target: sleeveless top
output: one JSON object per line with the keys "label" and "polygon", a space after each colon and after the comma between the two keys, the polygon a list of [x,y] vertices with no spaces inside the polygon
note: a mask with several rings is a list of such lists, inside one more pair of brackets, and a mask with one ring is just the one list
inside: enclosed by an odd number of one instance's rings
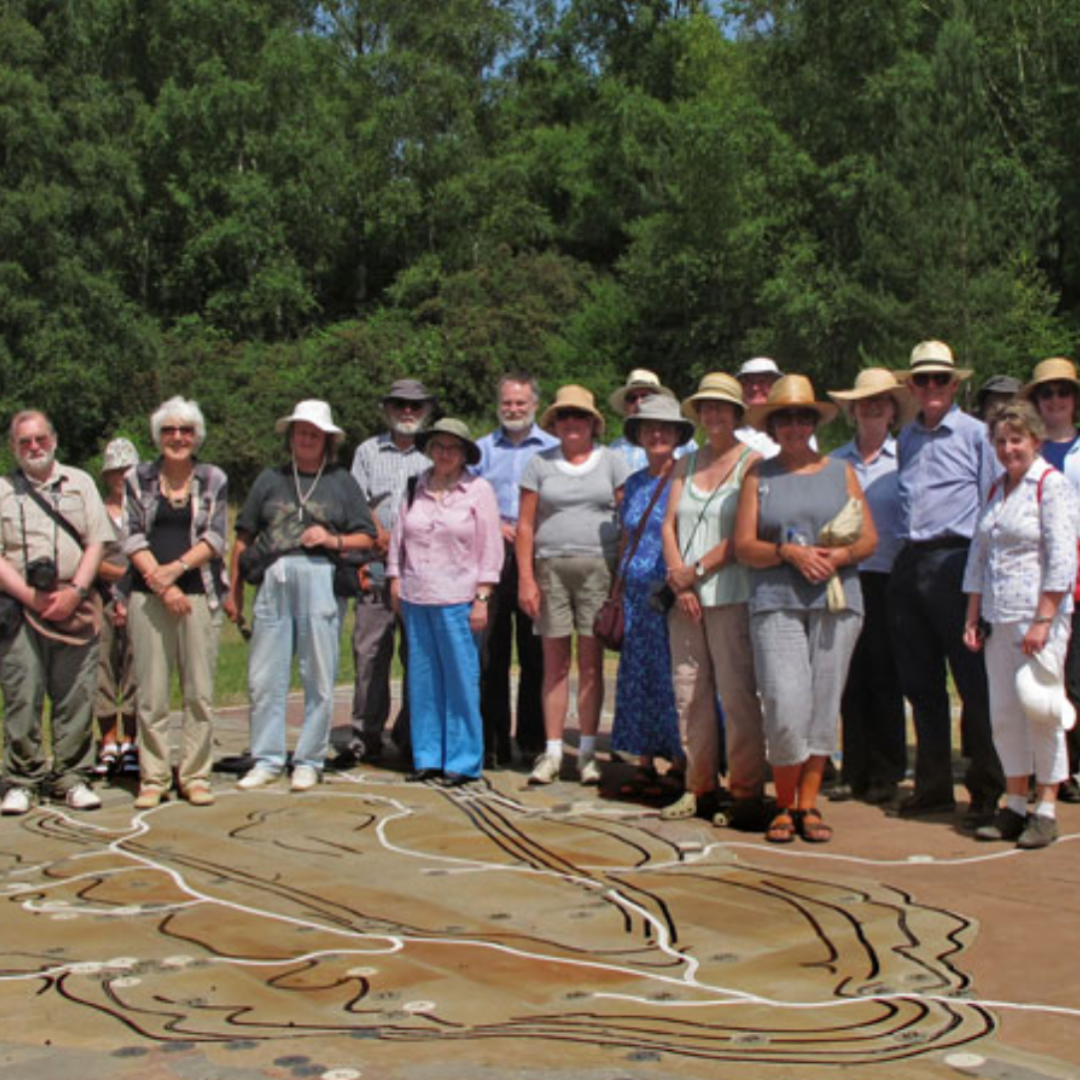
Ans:
{"label": "sleeveless top", "polygon": [[[680,553],[685,564],[691,565],[723,540],[733,536],[740,488],[752,451],[749,447],[744,447],[731,473],[715,491],[705,491],[695,485],[697,450],[688,456],[687,473],[676,513],[677,533]],[[702,581],[696,582],[695,588],[702,607],[714,607],[748,602],[751,582],[748,568],[732,561]]]}
{"label": "sleeveless top", "polygon": [[[848,500],[846,464],[840,460],[828,458],[823,468],[812,475],[787,473],[776,459],[762,462],[759,467],[759,495],[758,538],[773,543],[815,545],[823,527],[836,516]],[[781,610],[817,610],[826,608],[826,583],[811,583],[790,564],[784,563],[779,566],[752,570],[751,613]],[[847,609],[862,614],[863,608],[857,568],[845,567],[840,572],[847,603]]]}

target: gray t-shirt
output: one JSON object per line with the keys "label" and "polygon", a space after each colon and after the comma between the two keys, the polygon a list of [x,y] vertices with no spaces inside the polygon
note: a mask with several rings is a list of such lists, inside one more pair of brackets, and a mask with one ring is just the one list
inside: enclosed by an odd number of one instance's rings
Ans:
{"label": "gray t-shirt", "polygon": [[535,454],[527,464],[521,478],[521,489],[538,493],[535,539],[535,556],[540,559],[567,556],[603,556],[611,561],[617,556],[619,531],[615,493],[624,483],[629,472],[621,454],[604,447],[596,447],[587,462],[580,466],[574,466],[565,461],[560,445]]}
{"label": "gray t-shirt", "polygon": [[[847,487],[847,468],[844,462],[830,457],[822,470],[812,474],[792,474],[783,470],[776,458],[759,464],[758,493],[759,497],[758,538],[773,543],[816,545],[823,526],[834,519],[849,499]],[[751,613],[780,610],[810,610],[826,608],[826,583],[811,583],[790,564],[786,564],[752,571],[750,609]],[[862,614],[863,608],[857,570],[853,567],[844,567],[839,574],[849,609]]]}

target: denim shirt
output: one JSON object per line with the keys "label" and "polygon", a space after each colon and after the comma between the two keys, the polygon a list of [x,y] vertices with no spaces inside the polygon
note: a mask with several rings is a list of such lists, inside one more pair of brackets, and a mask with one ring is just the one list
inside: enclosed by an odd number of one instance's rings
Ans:
{"label": "denim shirt", "polygon": [[[192,478],[191,497],[193,510],[190,540],[193,546],[201,540],[209,545],[215,556],[200,567],[204,591],[211,609],[215,609],[228,586],[223,559],[227,543],[227,477],[222,470],[213,465],[196,462]],[[135,553],[149,548],[149,539],[161,501],[160,484],[161,464],[160,460],[139,464],[127,482],[126,501],[128,510],[127,536],[122,545],[122,552],[129,557]]]}

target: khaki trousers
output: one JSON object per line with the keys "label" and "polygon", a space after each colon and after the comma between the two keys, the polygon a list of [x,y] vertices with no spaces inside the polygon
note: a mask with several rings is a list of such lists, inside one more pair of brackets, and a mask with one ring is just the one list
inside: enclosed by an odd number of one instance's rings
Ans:
{"label": "khaki trousers", "polygon": [[134,650],[141,783],[146,786],[167,790],[171,785],[170,754],[170,684],[173,671],[178,670],[183,700],[182,732],[177,781],[182,789],[195,780],[208,781],[213,763],[213,690],[222,615],[220,608],[212,612],[204,595],[189,595],[193,611],[186,617],[173,616],[157,596],[147,593],[132,593],[129,610],[130,629]]}

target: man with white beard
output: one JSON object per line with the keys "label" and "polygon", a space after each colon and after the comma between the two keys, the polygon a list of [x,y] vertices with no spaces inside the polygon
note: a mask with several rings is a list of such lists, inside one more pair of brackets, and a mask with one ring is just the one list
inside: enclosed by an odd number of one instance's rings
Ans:
{"label": "man with white beard", "polygon": [[[87,784],[92,764],[92,708],[97,676],[101,602],[93,587],[106,542],[112,539],[111,525],[93,480],[85,472],[56,463],[56,433],[47,416],[33,409],[18,413],[11,422],[11,449],[18,466],[13,474],[0,478],[0,586],[5,606],[0,653],[0,683],[4,698],[4,737],[3,770],[8,787],[0,808],[4,815],[26,814],[41,793],[64,801],[71,810],[92,810],[100,806],[100,799]],[[43,727],[43,702],[47,694],[51,707],[50,730],[51,753],[47,755]]]}
{"label": "man with white beard", "polygon": [[537,452],[558,444],[558,440],[534,423],[539,400],[539,388],[533,376],[518,372],[504,375],[498,385],[499,428],[477,441],[482,457],[473,471],[490,482],[498,500],[505,555],[499,582],[492,594],[482,657],[481,703],[484,725],[486,767],[510,764],[512,757],[511,744],[510,667],[515,635],[520,673],[516,706],[516,743],[528,761],[543,750],[545,743],[541,696],[543,665],[541,638],[533,633],[532,620],[518,607],[518,575],[515,548],[521,475],[527,462]]}
{"label": "man with white beard", "polygon": [[[367,500],[377,529],[376,551],[383,555],[388,551],[390,533],[407,492],[408,480],[427,469],[432,463],[415,445],[415,439],[434,409],[435,399],[418,380],[398,379],[381,402],[388,430],[363,442],[355,452],[351,470]],[[331,763],[335,769],[349,768],[360,760],[377,761],[382,755],[383,731],[389,718],[391,701],[390,680],[396,633],[399,627],[391,606],[389,586],[385,578],[385,564],[380,560],[369,563],[370,587],[357,601],[353,643],[356,676],[352,714],[352,734],[350,743]],[[402,750],[409,746],[406,642],[402,630],[399,645],[403,671],[401,706],[393,732],[394,740]]]}

